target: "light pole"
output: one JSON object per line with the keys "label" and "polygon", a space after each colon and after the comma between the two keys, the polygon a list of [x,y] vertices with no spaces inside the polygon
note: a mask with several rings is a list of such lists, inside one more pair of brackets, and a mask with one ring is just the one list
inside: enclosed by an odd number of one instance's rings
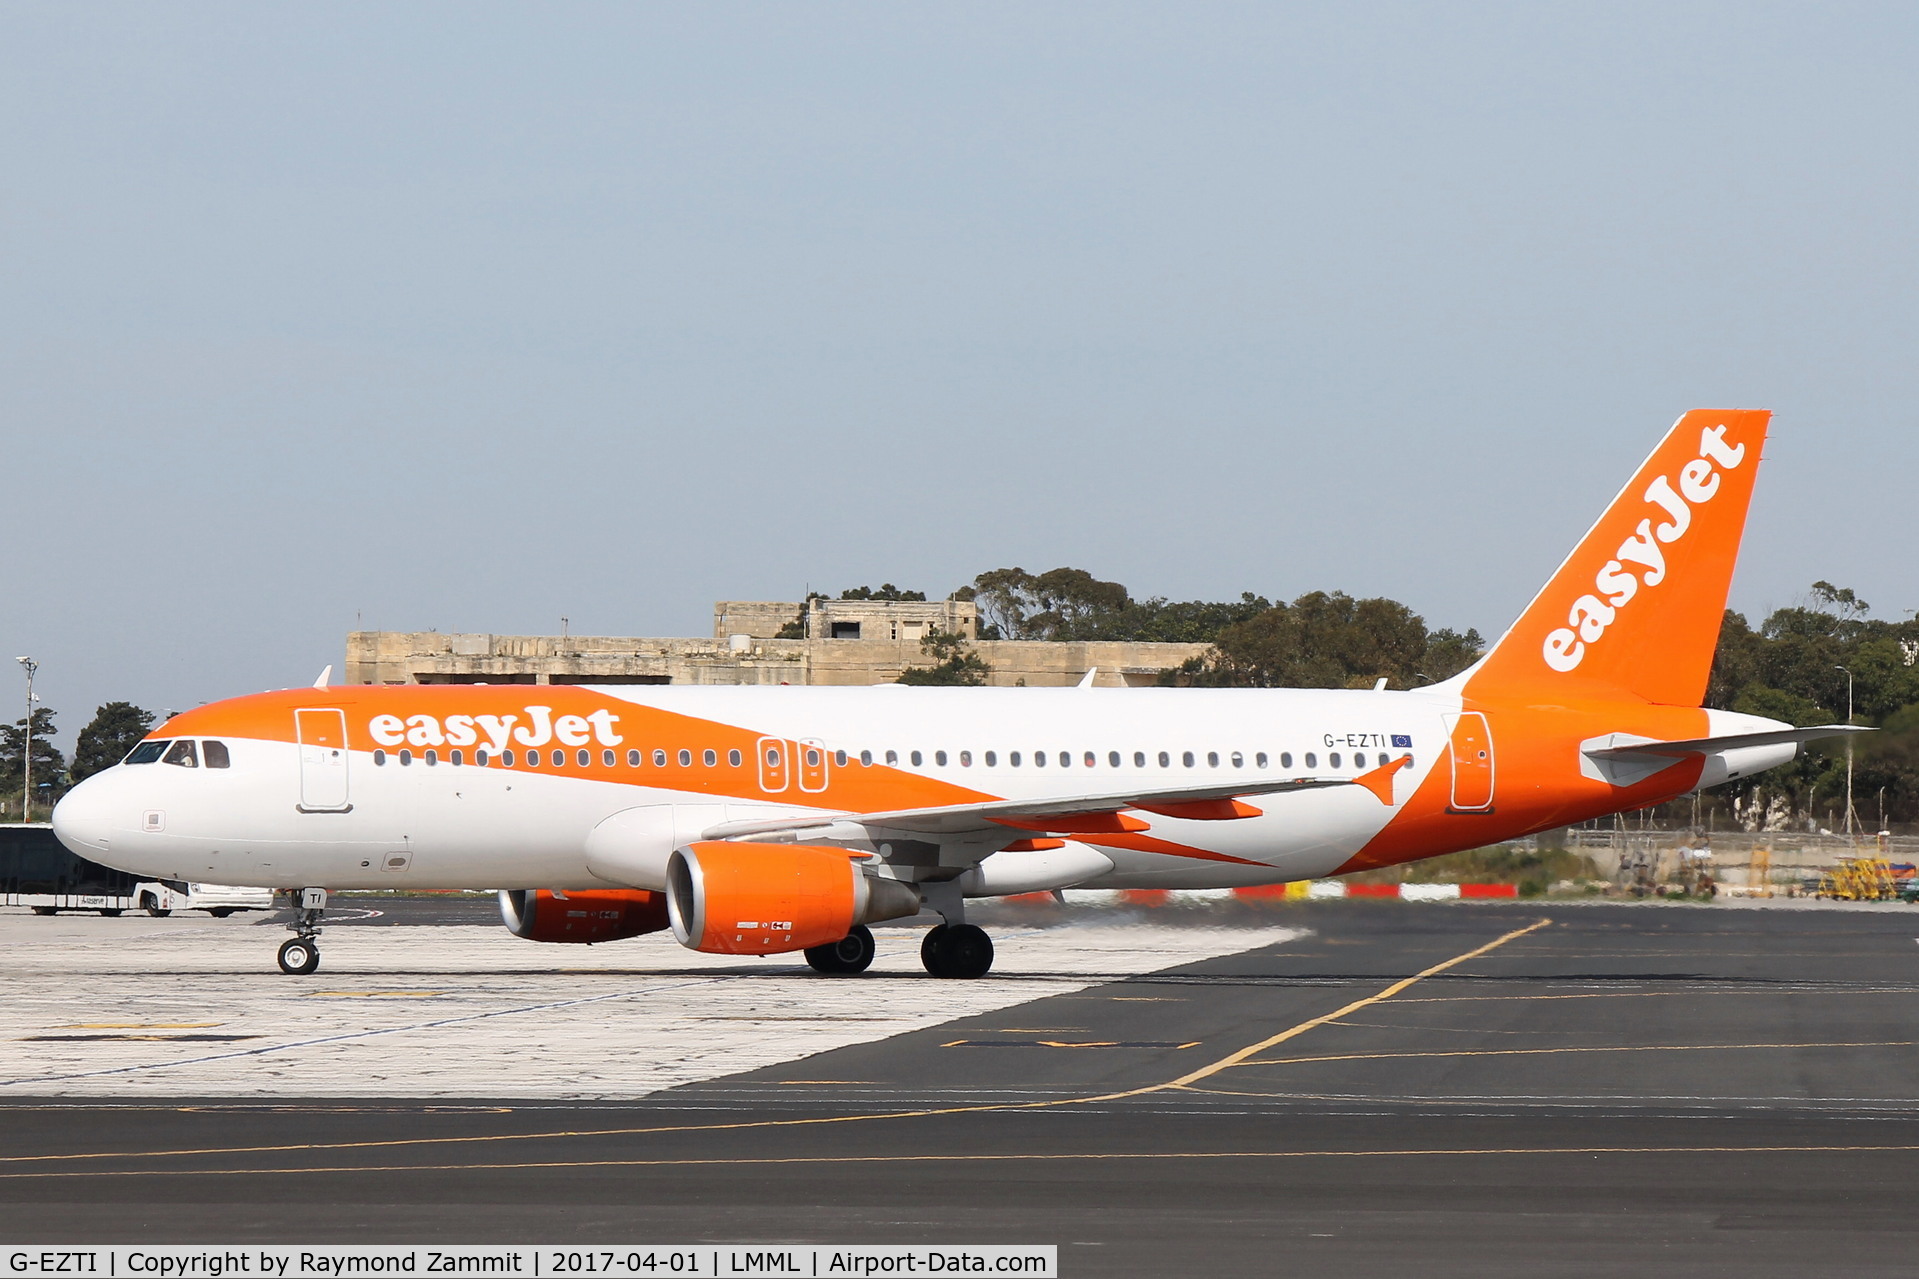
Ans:
{"label": "light pole", "polygon": [[27,682],[26,689],[26,712],[22,759],[23,773],[23,800],[22,823],[30,822],[30,802],[32,794],[31,775],[31,752],[34,702],[33,683],[38,664],[36,660],[28,656],[15,658],[25,670]]}
{"label": "light pole", "polygon": [[[1853,778],[1854,768],[1853,744],[1849,733],[1846,742],[1847,775],[1845,828],[1848,839],[1852,838],[1854,831]],[[1848,682],[1848,709],[1846,724],[1850,727],[1853,721],[1854,705],[1853,693],[1854,689],[1854,675],[1847,666],[1835,665],[1835,669],[1846,673]]]}

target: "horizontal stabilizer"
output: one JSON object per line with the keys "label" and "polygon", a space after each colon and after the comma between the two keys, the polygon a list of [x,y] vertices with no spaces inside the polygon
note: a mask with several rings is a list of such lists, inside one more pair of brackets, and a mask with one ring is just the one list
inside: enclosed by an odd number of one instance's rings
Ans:
{"label": "horizontal stabilizer", "polygon": [[1592,759],[1619,759],[1635,756],[1653,755],[1678,757],[1719,752],[1748,747],[1793,744],[1878,731],[1869,727],[1841,725],[1823,725],[1809,727],[1679,740],[1632,740],[1626,734],[1614,734],[1608,741],[1616,744],[1584,748],[1583,753]]}

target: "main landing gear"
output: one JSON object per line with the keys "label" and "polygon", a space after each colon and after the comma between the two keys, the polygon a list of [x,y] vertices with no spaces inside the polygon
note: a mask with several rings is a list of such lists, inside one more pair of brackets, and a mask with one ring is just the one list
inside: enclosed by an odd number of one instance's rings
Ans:
{"label": "main landing gear", "polygon": [[309,975],[319,968],[320,954],[317,943],[326,906],[327,892],[324,888],[304,888],[299,891],[299,905],[294,918],[286,927],[296,935],[281,945],[278,954],[278,963],[282,972],[292,975]]}
{"label": "main landing gear", "polygon": [[846,975],[864,972],[874,960],[875,944],[871,933],[865,926],[855,925],[846,937],[837,942],[807,949],[804,953],[807,962],[815,971],[823,974]]}
{"label": "main landing gear", "polygon": [[984,976],[991,968],[994,956],[994,947],[989,935],[977,926],[962,923],[938,925],[928,931],[923,940],[921,951],[922,962],[929,974],[940,978],[975,979]]}

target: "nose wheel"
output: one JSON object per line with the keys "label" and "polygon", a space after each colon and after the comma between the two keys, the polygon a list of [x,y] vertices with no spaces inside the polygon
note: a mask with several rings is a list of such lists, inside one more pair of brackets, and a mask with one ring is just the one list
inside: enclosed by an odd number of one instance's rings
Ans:
{"label": "nose wheel", "polygon": [[316,943],[310,939],[294,938],[283,943],[278,952],[278,963],[282,972],[293,975],[303,975],[313,973],[319,966],[320,954]]}
{"label": "nose wheel", "polygon": [[282,972],[291,975],[309,975],[319,968],[320,954],[317,943],[326,906],[327,892],[324,888],[304,888],[299,891],[299,906],[287,928],[296,935],[282,944],[278,952],[278,965]]}
{"label": "nose wheel", "polygon": [[930,929],[923,940],[921,951],[922,962],[929,974],[940,978],[974,979],[985,976],[993,964],[994,948],[990,937],[982,928],[967,924],[942,924]]}

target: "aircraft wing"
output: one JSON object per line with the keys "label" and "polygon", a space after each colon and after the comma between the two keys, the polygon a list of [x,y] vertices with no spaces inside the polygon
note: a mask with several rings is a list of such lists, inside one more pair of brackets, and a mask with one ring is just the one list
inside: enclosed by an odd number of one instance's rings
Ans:
{"label": "aircraft wing", "polygon": [[1126,791],[972,803],[877,812],[831,812],[725,822],[704,830],[703,839],[722,840],[814,829],[840,822],[941,835],[1012,830],[1035,833],[1114,833],[1148,829],[1148,823],[1122,811],[1137,808],[1167,816],[1211,820],[1259,816],[1260,810],[1234,802],[1243,797],[1284,795],[1345,786],[1362,786],[1386,804],[1392,804],[1392,776],[1410,761],[1405,756],[1358,776],[1241,780],[1202,786],[1140,788]]}
{"label": "aircraft wing", "polygon": [[1633,756],[1655,755],[1679,757],[1750,747],[1792,743],[1801,744],[1812,741],[1877,731],[1866,726],[1823,725],[1809,727],[1691,739],[1667,740],[1632,740],[1626,735],[1615,735],[1618,744],[1585,749],[1583,753],[1594,759],[1617,759]]}

